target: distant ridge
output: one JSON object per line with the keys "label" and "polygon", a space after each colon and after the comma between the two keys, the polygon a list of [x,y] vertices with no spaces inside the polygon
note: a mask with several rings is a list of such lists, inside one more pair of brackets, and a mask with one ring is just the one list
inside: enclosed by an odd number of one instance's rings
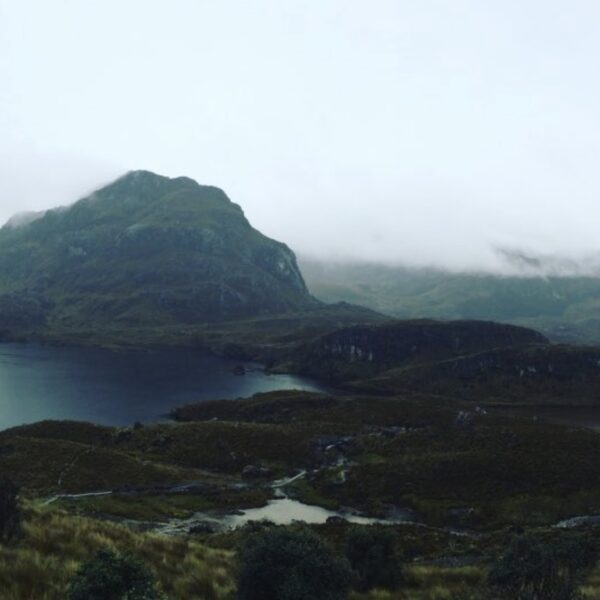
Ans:
{"label": "distant ridge", "polygon": [[485,273],[463,273],[378,264],[332,263],[301,259],[300,266],[310,290],[318,299],[327,302],[345,301],[359,304],[400,319],[428,318],[447,319],[478,319],[512,323],[540,330],[554,341],[600,344],[600,276],[565,274],[571,272],[568,261],[549,262],[544,259],[512,250],[511,260],[530,266],[534,273],[508,276]]}

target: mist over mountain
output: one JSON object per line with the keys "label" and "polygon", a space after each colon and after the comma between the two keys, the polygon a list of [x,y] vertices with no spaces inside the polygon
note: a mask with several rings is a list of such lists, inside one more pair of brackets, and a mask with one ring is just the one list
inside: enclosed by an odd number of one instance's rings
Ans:
{"label": "mist over mountain", "polygon": [[477,272],[456,272],[440,269],[385,265],[387,264],[318,261],[301,256],[300,265],[310,290],[319,299],[326,302],[346,301],[366,306],[396,318],[483,319],[517,324],[536,328],[556,341],[600,343],[600,278],[593,276],[592,262],[588,270],[562,259],[534,256],[516,251],[504,251],[503,256],[514,265],[512,275]]}
{"label": "mist over mountain", "polygon": [[496,247],[495,250],[498,256],[506,266],[506,270],[498,274],[531,277],[555,277],[559,278],[582,277],[594,278],[600,276],[600,253],[588,253],[575,257],[564,255],[527,251],[517,248]]}

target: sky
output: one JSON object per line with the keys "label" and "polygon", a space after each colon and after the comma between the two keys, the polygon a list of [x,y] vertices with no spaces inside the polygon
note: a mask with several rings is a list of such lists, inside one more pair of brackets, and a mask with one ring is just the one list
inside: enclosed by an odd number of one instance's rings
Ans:
{"label": "sky", "polygon": [[302,0],[102,0],[0,0],[0,221],[6,221],[13,213],[67,204],[131,169],[148,169],[167,176],[185,175],[222,188],[242,207],[253,225],[301,254],[331,260],[360,260],[466,269],[510,270],[515,266],[507,257],[523,252],[568,261],[595,261],[600,252],[600,5],[597,1],[513,0],[486,2],[479,0]]}

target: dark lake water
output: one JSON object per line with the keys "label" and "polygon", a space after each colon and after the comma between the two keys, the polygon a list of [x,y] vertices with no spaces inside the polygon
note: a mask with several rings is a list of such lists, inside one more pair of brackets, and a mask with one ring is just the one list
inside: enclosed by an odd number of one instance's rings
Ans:
{"label": "dark lake water", "polygon": [[317,383],[292,375],[267,375],[258,366],[246,364],[247,372],[245,376],[234,376],[231,369],[240,362],[216,357],[208,357],[189,350],[173,349],[149,352],[113,352],[101,349],[41,346],[26,344],[0,344],[0,429],[44,419],[61,419],[82,420],[111,425],[128,425],[138,421],[144,422],[160,420],[173,408],[182,404],[211,399],[231,399],[250,396],[255,393],[283,389],[324,390]]}

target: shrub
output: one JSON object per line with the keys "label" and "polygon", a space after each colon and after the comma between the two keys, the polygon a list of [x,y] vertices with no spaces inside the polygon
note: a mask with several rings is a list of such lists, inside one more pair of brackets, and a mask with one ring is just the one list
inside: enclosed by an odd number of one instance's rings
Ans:
{"label": "shrub", "polygon": [[4,477],[0,482],[0,541],[7,542],[14,538],[18,533],[20,529],[20,524],[21,518],[18,503],[18,487],[10,480]]}
{"label": "shrub", "polygon": [[401,566],[395,551],[395,536],[392,531],[374,527],[363,527],[351,529],[346,542],[346,554],[354,575],[355,586],[358,591],[366,592],[376,587],[388,588],[392,590],[396,588],[402,579]]}
{"label": "shrub", "polygon": [[243,600],[343,600],[347,598],[351,574],[348,564],[344,559],[337,557],[327,545],[316,535],[308,530],[295,531],[276,529],[253,535],[241,551],[241,566],[238,581],[238,599]]}
{"label": "shrub", "polygon": [[82,565],[74,577],[69,587],[69,600],[158,600],[162,597],[156,592],[153,575],[144,563],[130,555],[120,555],[104,550],[98,552],[92,560]]}
{"label": "shrub", "polygon": [[550,543],[543,540],[528,536],[517,537],[511,544],[508,550],[492,568],[488,578],[489,584],[498,591],[511,599],[526,600],[569,600],[575,597],[578,582],[581,574],[595,564],[597,557],[597,545],[590,537],[579,535],[569,535]]}

